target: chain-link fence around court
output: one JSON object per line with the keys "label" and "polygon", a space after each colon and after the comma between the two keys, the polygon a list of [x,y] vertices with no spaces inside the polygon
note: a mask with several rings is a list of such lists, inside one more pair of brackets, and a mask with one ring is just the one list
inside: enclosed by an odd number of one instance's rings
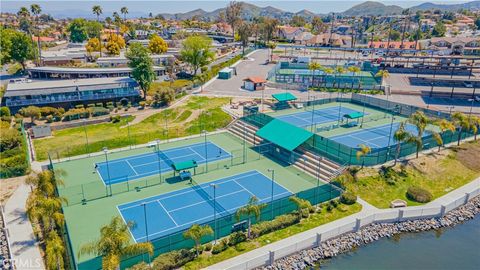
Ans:
{"label": "chain-link fence around court", "polygon": [[[153,258],[163,253],[184,248],[192,248],[194,244],[193,240],[187,239],[183,236],[184,231],[179,231],[163,237],[152,240],[151,242],[154,247],[154,254]],[[216,233],[207,237],[202,238],[202,243],[213,242],[213,235],[217,235],[218,238],[227,236],[235,230],[237,224],[247,221],[247,216],[236,220],[236,213],[218,215],[218,219],[199,225],[209,225]],[[280,215],[290,213],[297,210],[297,206],[287,197],[268,202],[262,210],[259,220],[252,218],[251,220],[253,224],[262,221],[271,220]],[[295,196],[307,200],[313,205],[327,201],[337,197],[341,194],[341,190],[331,184],[326,184],[296,193]],[[123,259],[121,263],[121,270],[130,267],[142,261],[147,262],[153,260],[146,254],[135,256]],[[101,256],[81,263],[76,266],[76,269],[83,270],[90,270],[101,269]]]}
{"label": "chain-link fence around court", "polygon": [[[392,146],[377,148],[373,148],[371,152],[358,159],[357,155],[358,148],[351,147],[322,136],[318,134],[314,134],[311,139],[307,140],[304,144],[305,148],[311,151],[341,164],[371,166],[380,164],[399,158],[407,156],[416,152],[418,147],[413,143],[402,142],[400,145],[400,150],[397,154],[396,142]],[[426,116],[433,118],[441,118],[450,119],[450,114],[433,110],[422,108],[365,95],[356,94],[352,94],[351,98],[339,97],[322,99],[305,102],[305,110],[313,110],[314,106],[336,102],[348,102],[381,111],[390,116],[393,113],[406,117],[418,111],[424,112]],[[240,119],[259,128],[264,126],[274,119],[272,116],[261,113],[252,113]],[[444,145],[458,140],[460,135],[460,140],[473,136],[472,131],[461,131],[457,130],[453,132],[448,131],[440,134]],[[426,150],[439,146],[433,133],[425,133],[422,139],[423,144],[421,150]]]}

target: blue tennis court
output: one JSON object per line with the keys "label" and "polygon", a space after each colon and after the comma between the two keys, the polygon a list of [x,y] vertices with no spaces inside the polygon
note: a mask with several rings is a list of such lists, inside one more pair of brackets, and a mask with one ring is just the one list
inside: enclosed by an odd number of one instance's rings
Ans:
{"label": "blue tennis court", "polygon": [[112,160],[105,162],[97,163],[97,170],[102,180],[106,184],[114,184],[124,182],[130,180],[157,174],[161,171],[162,173],[172,171],[171,164],[179,162],[194,160],[199,164],[221,160],[229,158],[232,155],[212,142],[208,142],[189,145],[160,151],[159,153],[153,150],[149,153],[123,158]]}
{"label": "blue tennis court", "polygon": [[[207,183],[196,185],[180,190],[117,206],[125,222],[134,222],[135,226],[129,230],[136,242],[146,241],[148,231],[148,240],[154,239],[189,228],[193,224],[199,224],[214,221],[214,205],[217,217],[234,214],[237,209],[247,204],[251,197],[255,196],[259,199],[259,203],[271,202],[272,180],[257,171],[253,170]],[[273,200],[289,196],[293,193],[273,181]],[[214,204],[212,183],[216,186],[216,199]]]}
{"label": "blue tennis court", "polygon": [[[397,144],[393,138],[395,132],[401,124],[397,122],[392,125],[388,124],[376,127],[361,129],[354,132],[340,135],[328,138],[337,142],[348,146],[352,148],[358,148],[361,143],[372,148],[381,148],[388,147],[389,139],[390,136],[390,146]],[[405,124],[405,130],[414,134],[418,131],[415,126],[410,124]],[[426,132],[423,134],[427,135],[430,133]]]}
{"label": "blue tennis court", "polygon": [[313,118],[312,122],[312,112],[310,111],[299,112],[280,116],[277,116],[276,118],[288,123],[289,123],[298,127],[304,127],[319,124],[338,121],[339,114],[341,118],[345,114],[353,113],[358,111],[345,107],[336,106],[320,109],[316,109]]}

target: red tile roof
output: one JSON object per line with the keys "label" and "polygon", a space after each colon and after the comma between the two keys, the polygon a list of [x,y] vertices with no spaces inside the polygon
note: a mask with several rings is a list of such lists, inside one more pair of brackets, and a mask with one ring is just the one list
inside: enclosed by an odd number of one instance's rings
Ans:
{"label": "red tile roof", "polygon": [[253,77],[249,77],[243,80],[246,81],[250,81],[257,84],[258,83],[265,83],[266,81],[265,79],[260,77],[252,76]]}

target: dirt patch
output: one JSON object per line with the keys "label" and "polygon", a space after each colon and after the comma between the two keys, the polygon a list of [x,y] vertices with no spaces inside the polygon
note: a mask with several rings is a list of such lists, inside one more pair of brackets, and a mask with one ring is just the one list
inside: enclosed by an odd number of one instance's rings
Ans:
{"label": "dirt patch", "polygon": [[433,152],[425,155],[421,155],[418,159],[412,159],[408,161],[408,164],[416,170],[424,174],[440,174],[443,170],[441,166],[438,166],[438,162],[439,162],[444,159],[450,154],[451,154],[451,150],[442,150],[444,151],[437,152]]}
{"label": "dirt patch", "polygon": [[480,172],[480,143],[476,142],[474,143],[467,143],[453,149],[451,150],[456,153],[456,158],[466,167],[474,171],[479,172]]}
{"label": "dirt patch", "polygon": [[0,203],[3,205],[12,195],[19,186],[23,183],[26,176],[20,176],[22,177],[9,178],[0,180]]}

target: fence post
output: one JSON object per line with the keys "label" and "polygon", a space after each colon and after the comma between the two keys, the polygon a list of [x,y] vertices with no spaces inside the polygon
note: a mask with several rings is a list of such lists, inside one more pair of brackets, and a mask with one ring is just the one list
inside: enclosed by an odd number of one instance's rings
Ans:
{"label": "fence post", "polygon": [[468,202],[470,198],[470,194],[469,193],[465,193],[465,200],[464,204],[468,203]]}
{"label": "fence post", "polygon": [[317,233],[316,236],[316,244],[318,248],[321,244],[322,239],[322,235],[319,233]]}
{"label": "fence post", "polygon": [[446,206],[445,205],[441,205],[441,207],[440,216],[443,217],[446,213]]}
{"label": "fence post", "polygon": [[361,224],[361,220],[360,218],[356,218],[355,232],[358,232],[360,230]]}
{"label": "fence post", "polygon": [[269,265],[272,265],[273,264],[275,260],[274,251],[269,251]]}
{"label": "fence post", "polygon": [[402,209],[400,209],[399,212],[398,221],[401,221],[403,218],[404,214],[404,210]]}

